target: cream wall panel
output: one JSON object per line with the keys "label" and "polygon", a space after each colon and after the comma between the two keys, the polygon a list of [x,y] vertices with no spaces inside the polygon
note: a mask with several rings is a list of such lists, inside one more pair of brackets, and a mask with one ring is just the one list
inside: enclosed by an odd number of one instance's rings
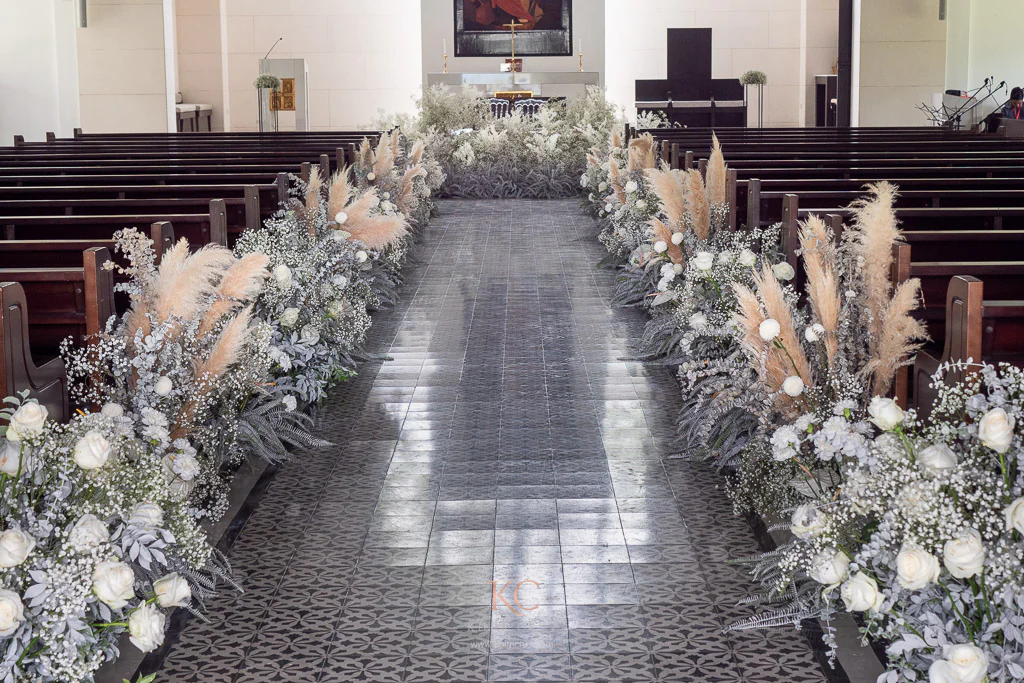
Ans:
{"label": "cream wall panel", "polygon": [[219,52],[220,38],[220,28],[219,17],[214,16],[178,15],[176,20],[177,38],[177,49],[179,55],[201,53],[207,54]]}
{"label": "cream wall panel", "polygon": [[163,23],[162,4],[125,4],[123,5],[100,5],[94,8],[90,5],[87,28],[78,30],[77,39],[79,50],[104,50],[163,49]]}
{"label": "cream wall panel", "polygon": [[82,129],[92,133],[148,132],[166,132],[166,97],[163,93],[154,95],[93,95],[83,94],[80,99]]}
{"label": "cream wall panel", "polygon": [[226,23],[227,49],[229,54],[246,53],[255,52],[254,33],[254,20],[252,16],[236,16],[228,15],[223,19]]}
{"label": "cream wall panel", "polygon": [[860,77],[859,86],[860,95],[859,124],[866,126],[883,126],[926,125],[926,118],[916,108],[919,103],[931,103],[932,94],[944,90],[946,66],[946,22],[939,20],[936,3],[925,0],[907,0],[896,3],[885,0],[862,0],[861,13]]}
{"label": "cream wall panel", "polygon": [[130,50],[130,59],[126,59],[125,51],[116,50],[95,50],[79,51],[80,91],[82,95],[165,94],[164,83],[164,50],[151,50]]}

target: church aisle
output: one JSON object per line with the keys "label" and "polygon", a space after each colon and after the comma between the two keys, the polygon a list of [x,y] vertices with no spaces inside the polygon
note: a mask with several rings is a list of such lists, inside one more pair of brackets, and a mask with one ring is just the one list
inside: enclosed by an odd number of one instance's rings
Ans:
{"label": "church aisle", "polygon": [[158,682],[322,681],[457,682],[481,681],[824,681],[809,647],[798,631],[721,634],[723,625],[746,612],[734,605],[750,588],[743,571],[724,562],[757,551],[750,530],[732,514],[717,476],[702,466],[669,459],[679,394],[671,372],[619,360],[644,327],[642,313],[610,309],[613,274],[594,268],[604,252],[575,201],[443,202],[442,217],[431,224],[397,309],[375,316],[370,349],[390,352],[393,362],[369,364],[323,408],[320,425],[336,446],[321,454],[298,456],[277,474],[229,554],[247,590],[217,596],[207,624],[191,619],[158,675]]}

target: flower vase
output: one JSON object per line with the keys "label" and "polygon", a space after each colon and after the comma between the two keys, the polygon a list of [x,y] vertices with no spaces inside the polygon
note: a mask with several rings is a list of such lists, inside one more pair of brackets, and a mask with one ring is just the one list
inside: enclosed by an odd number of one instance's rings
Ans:
{"label": "flower vase", "polygon": [[[278,112],[272,106],[276,91],[271,88],[258,88],[258,128],[260,132],[278,132]],[[269,131],[265,130],[265,125],[271,126]]]}

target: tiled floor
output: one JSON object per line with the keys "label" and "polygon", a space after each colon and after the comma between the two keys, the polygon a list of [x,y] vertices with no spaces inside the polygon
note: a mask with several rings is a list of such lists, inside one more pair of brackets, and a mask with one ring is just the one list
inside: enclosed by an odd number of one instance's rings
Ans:
{"label": "tiled floor", "polygon": [[394,361],[364,367],[359,378],[337,391],[322,412],[322,426],[337,446],[325,453],[299,455],[279,473],[230,553],[244,580],[246,593],[221,595],[211,604],[209,625],[193,619],[164,663],[159,682],[323,681],[459,681],[823,681],[806,641],[796,631],[723,635],[722,625],[746,612],[733,605],[749,588],[742,571],[724,562],[757,551],[748,527],[733,516],[715,475],[702,466],[668,459],[678,392],[670,372],[619,360],[643,326],[642,314],[609,308],[613,275],[595,268],[602,249],[574,202],[444,202],[442,218],[432,223],[397,310],[376,315],[371,350],[389,351]]}

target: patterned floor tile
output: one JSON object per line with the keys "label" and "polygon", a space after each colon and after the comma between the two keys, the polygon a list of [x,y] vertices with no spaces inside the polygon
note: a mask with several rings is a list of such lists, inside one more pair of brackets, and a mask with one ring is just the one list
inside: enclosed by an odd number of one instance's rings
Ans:
{"label": "patterned floor tile", "polygon": [[229,553],[247,592],[214,597],[209,625],[191,619],[167,657],[157,680],[238,683],[253,681],[351,682],[606,681],[817,683],[824,678],[802,634],[790,630],[770,634],[722,633],[727,621],[750,612],[734,604],[750,586],[742,570],[726,562],[757,551],[745,521],[734,518],[719,476],[704,464],[671,459],[679,393],[671,370],[623,361],[646,324],[642,311],[610,309],[615,273],[594,268],[604,251],[575,202],[464,202],[443,202],[442,216],[426,230],[397,305],[376,313],[366,347],[393,360],[366,362],[356,377],[333,392],[317,414],[324,436],[338,445],[319,453],[299,454],[279,470]]}

